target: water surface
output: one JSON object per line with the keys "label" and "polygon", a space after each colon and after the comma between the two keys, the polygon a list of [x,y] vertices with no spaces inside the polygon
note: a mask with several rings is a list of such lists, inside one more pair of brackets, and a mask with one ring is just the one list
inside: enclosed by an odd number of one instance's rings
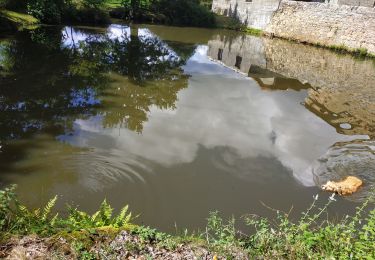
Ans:
{"label": "water surface", "polygon": [[186,227],[192,229],[202,228],[210,211],[219,210],[225,216],[253,213],[269,216],[275,214],[263,205],[287,211],[292,207],[296,216],[309,205],[315,193],[327,198],[329,194],[321,192],[317,186],[324,180],[337,178],[344,174],[356,174],[359,168],[367,186],[354,198],[340,198],[332,208],[333,215],[351,212],[366,195],[374,179],[375,94],[372,88],[375,82],[375,67],[373,61],[356,59],[325,50],[283,41],[247,36],[229,31],[155,26],[136,26],[132,28],[115,24],[105,28],[69,27],[60,28],[48,27],[29,32],[25,31],[0,40],[0,182],[2,187],[15,182],[22,200],[35,208],[56,194],[60,196],[57,208],[63,208],[66,202],[92,212],[105,197],[116,209],[128,203],[132,211],[140,216],[136,221],[168,231]]}

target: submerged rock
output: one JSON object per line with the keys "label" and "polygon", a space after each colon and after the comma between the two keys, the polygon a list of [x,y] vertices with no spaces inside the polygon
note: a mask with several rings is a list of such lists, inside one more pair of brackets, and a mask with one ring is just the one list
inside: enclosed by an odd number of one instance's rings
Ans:
{"label": "submerged rock", "polygon": [[326,184],[322,185],[322,189],[328,191],[337,193],[341,195],[349,195],[356,192],[362,185],[364,183],[358,178],[353,176],[349,176],[342,180],[337,182],[333,181],[328,181]]}
{"label": "submerged rock", "polygon": [[[317,160],[317,162],[313,165],[312,170],[314,176],[314,180],[317,186],[321,187],[329,182],[332,185],[327,185],[325,186],[327,190],[331,190],[339,193],[339,190],[334,190],[333,183],[342,184],[339,182],[350,176],[357,178],[365,184],[359,189],[358,183],[356,184],[358,191],[350,196],[346,196],[345,198],[355,201],[362,201],[368,197],[375,187],[375,140],[356,140],[349,142],[342,142],[334,144],[327,152],[327,153]],[[341,194],[351,194],[347,191],[343,191],[341,188]]]}

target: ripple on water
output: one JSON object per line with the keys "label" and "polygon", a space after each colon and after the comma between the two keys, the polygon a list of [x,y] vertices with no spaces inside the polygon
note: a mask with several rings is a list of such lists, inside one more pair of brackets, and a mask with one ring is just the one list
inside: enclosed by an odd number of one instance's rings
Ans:
{"label": "ripple on water", "polygon": [[314,180],[317,185],[320,186],[330,180],[337,181],[347,176],[355,176],[361,179],[364,184],[356,194],[344,197],[353,201],[362,201],[367,198],[375,186],[375,140],[356,140],[349,142],[343,142],[337,143],[330,148],[325,155],[318,159],[318,160],[313,167]]}
{"label": "ripple on water", "polygon": [[125,154],[116,150],[110,151],[101,151],[96,149],[89,152],[81,153],[71,158],[69,163],[70,167],[80,174],[80,181],[85,187],[93,191],[100,191],[107,187],[110,187],[117,183],[122,181],[131,182],[139,182],[146,183],[144,176],[145,171],[147,173],[152,172],[145,163],[141,163],[137,158],[137,157],[130,154]]}

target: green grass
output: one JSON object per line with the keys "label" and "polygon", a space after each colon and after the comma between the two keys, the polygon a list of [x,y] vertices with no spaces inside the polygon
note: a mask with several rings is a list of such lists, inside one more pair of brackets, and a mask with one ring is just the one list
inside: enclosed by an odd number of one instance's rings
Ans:
{"label": "green grass", "polygon": [[105,2],[105,6],[109,9],[118,8],[118,7],[122,7],[121,2],[120,0],[108,0]]}
{"label": "green grass", "polygon": [[20,26],[26,26],[35,25],[39,23],[38,19],[37,19],[34,17],[27,14],[20,13],[12,11],[6,10],[0,10],[0,16],[6,19],[11,22],[16,24]]}
{"label": "green grass", "polygon": [[200,0],[200,5],[204,6],[205,7],[210,10],[211,10],[212,4],[212,0]]}
{"label": "green grass", "polygon": [[7,10],[1,10],[0,13],[1,16],[13,22],[18,24],[29,25],[34,25],[39,23],[39,20],[32,16],[27,14],[19,13]]}
{"label": "green grass", "polygon": [[352,54],[357,57],[364,58],[366,57],[371,58],[375,58],[375,54],[369,53],[367,49],[365,48],[350,48],[344,45],[333,45],[325,46],[317,44],[314,44],[315,46],[320,47],[327,48],[339,53],[347,54],[346,53]]}
{"label": "green grass", "polygon": [[259,36],[263,35],[263,31],[259,29],[251,28],[246,28],[245,31],[247,34],[256,35],[254,36]]}
{"label": "green grass", "polygon": [[342,54],[351,54],[355,56],[355,57],[364,58],[375,58],[375,54],[370,53],[366,48],[350,48],[343,44],[339,45],[323,45],[319,43],[308,43],[306,44],[314,46],[316,47],[329,49],[337,53]]}
{"label": "green grass", "polygon": [[26,235],[35,234],[41,237],[47,237],[51,240],[58,241],[63,237],[76,252],[78,256],[84,259],[92,259],[93,247],[105,239],[110,242],[121,230],[125,230],[137,238],[135,243],[129,244],[130,249],[139,252],[143,248],[151,246],[162,248],[166,250],[177,250],[181,244],[188,244],[207,249],[219,256],[231,259],[245,254],[251,259],[375,259],[375,220],[374,197],[373,193],[357,210],[353,216],[346,216],[340,220],[332,221],[327,217],[330,205],[336,201],[333,194],[323,206],[318,206],[318,196],[314,196],[313,203],[301,214],[300,218],[294,221],[290,220],[289,214],[275,210],[275,218],[271,219],[253,215],[243,216],[244,223],[253,231],[247,234],[236,229],[235,219],[224,220],[217,212],[213,212],[209,215],[206,230],[195,234],[189,234],[187,230],[183,234],[173,235],[167,234],[145,226],[131,225],[132,218],[126,206],[118,215],[113,215],[113,209],[105,200],[97,212],[91,215],[77,209],[68,207],[68,216],[61,217],[57,214],[51,214],[57,198],[53,198],[47,205],[41,208],[30,210],[19,202],[15,193],[15,185],[0,192],[0,234],[4,244],[13,236],[21,237]]}
{"label": "green grass", "polygon": [[239,20],[232,17],[225,16],[219,15],[215,15],[216,25],[217,29],[218,28],[233,30],[244,32],[251,35],[259,36],[263,35],[263,31],[259,29],[251,28],[248,27],[240,22]]}

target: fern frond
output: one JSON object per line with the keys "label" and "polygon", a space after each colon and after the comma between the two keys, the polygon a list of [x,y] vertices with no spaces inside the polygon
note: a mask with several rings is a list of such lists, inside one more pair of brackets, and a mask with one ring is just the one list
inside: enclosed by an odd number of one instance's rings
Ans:
{"label": "fern frond", "polygon": [[81,221],[81,217],[80,213],[77,208],[73,208],[69,206],[68,209],[69,214],[68,217],[69,221],[74,222],[79,222]]}
{"label": "fern frond", "polygon": [[33,217],[39,218],[40,216],[40,208],[36,209],[33,211]]}
{"label": "fern frond", "polygon": [[128,210],[128,205],[126,205],[120,212],[119,216],[118,214],[117,220],[122,222],[123,221]]}
{"label": "fern frond", "polygon": [[98,221],[98,217],[100,213],[100,211],[98,211],[94,213],[91,217],[91,221],[94,222]]}
{"label": "fern frond", "polygon": [[101,219],[102,225],[108,225],[112,217],[113,208],[107,203],[106,198],[102,203],[100,207],[99,214]]}
{"label": "fern frond", "polygon": [[129,223],[132,219],[132,213],[129,213],[123,221],[122,224],[122,226]]}
{"label": "fern frond", "polygon": [[43,221],[45,221],[50,213],[52,209],[55,205],[57,200],[57,196],[54,197],[54,198],[50,200],[44,208],[43,210],[42,217],[41,217]]}
{"label": "fern frond", "polygon": [[28,209],[23,205],[20,205],[19,203],[18,208],[19,213],[21,213],[23,215],[29,215],[30,213]]}
{"label": "fern frond", "polygon": [[59,216],[58,212],[51,220],[50,222],[51,226],[55,226],[56,222],[58,218],[58,214]]}
{"label": "fern frond", "polygon": [[132,214],[131,213],[127,214],[128,210],[128,205],[121,209],[119,216],[118,215],[114,221],[114,225],[116,225],[118,227],[124,226],[126,224],[130,222]]}

